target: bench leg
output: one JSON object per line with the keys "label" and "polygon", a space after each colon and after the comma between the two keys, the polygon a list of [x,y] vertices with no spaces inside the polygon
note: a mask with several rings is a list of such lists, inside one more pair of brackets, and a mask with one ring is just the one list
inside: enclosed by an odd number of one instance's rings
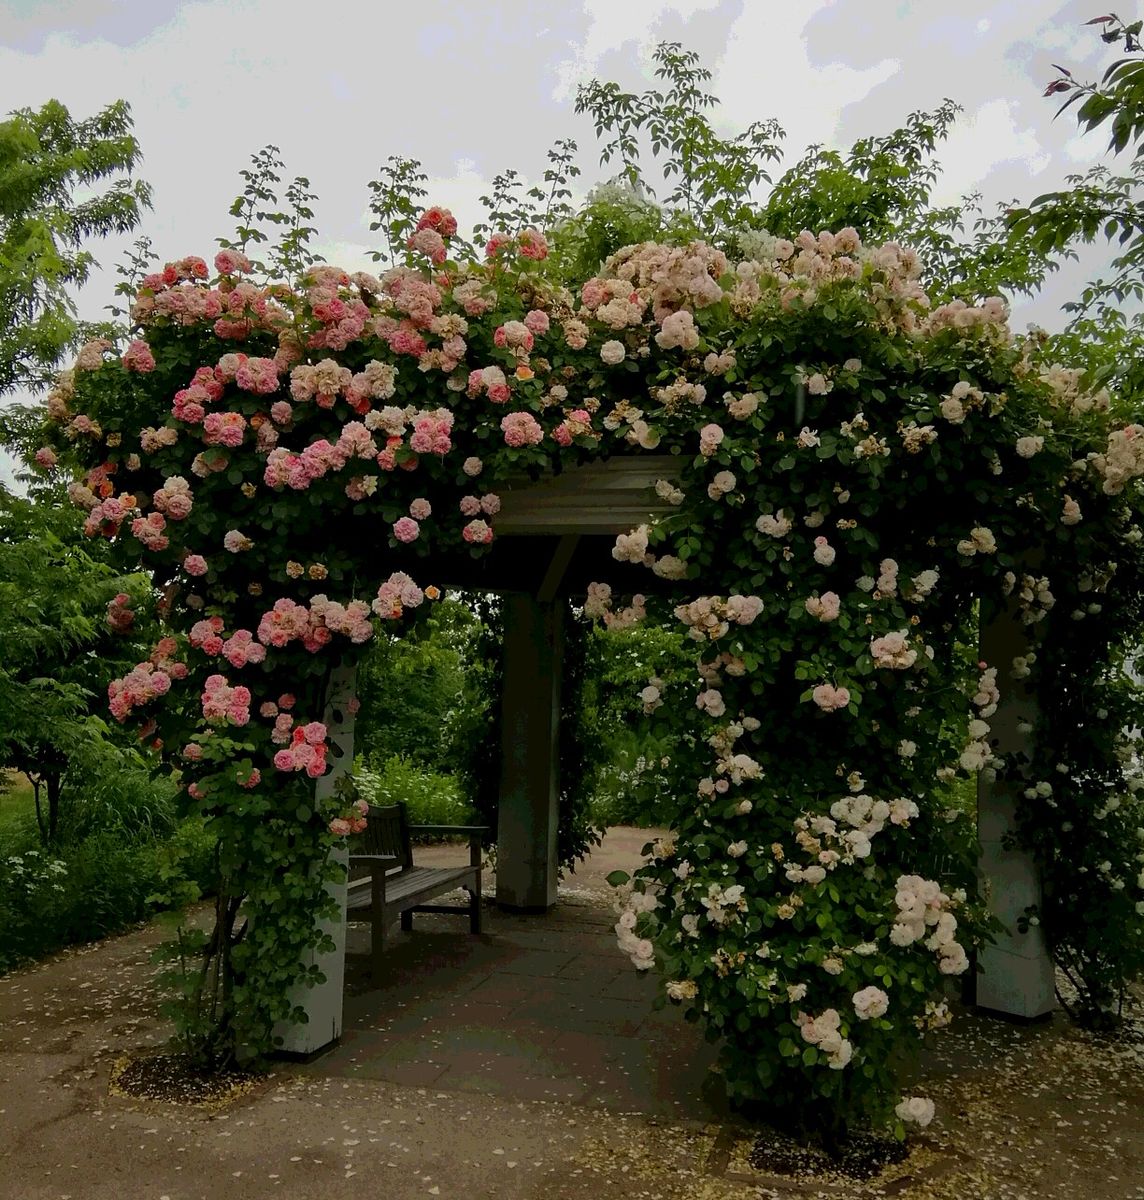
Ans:
{"label": "bench leg", "polygon": [[468,889],[470,898],[469,910],[470,916],[470,931],[474,934],[481,934],[481,888],[479,878],[474,888]]}
{"label": "bench leg", "polygon": [[470,931],[474,934],[481,934],[482,862],[480,835],[470,835],[470,865],[473,869],[474,886],[468,890],[470,898]]}
{"label": "bench leg", "polygon": [[382,982],[386,940],[386,929],[384,895],[384,881],[375,875],[373,882],[371,900],[371,967],[372,981],[375,986]]}
{"label": "bench leg", "polygon": [[405,932],[412,932],[413,925],[412,924],[413,913],[411,909],[402,911],[400,915],[400,919],[401,929]]}

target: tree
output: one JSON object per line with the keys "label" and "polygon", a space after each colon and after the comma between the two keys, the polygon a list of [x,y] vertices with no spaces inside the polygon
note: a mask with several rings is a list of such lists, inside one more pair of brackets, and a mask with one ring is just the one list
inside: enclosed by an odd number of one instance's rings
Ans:
{"label": "tree", "polygon": [[[120,667],[127,669],[140,655],[133,637],[120,635],[131,630],[130,610],[146,598],[149,588],[143,576],[126,579],[101,559],[100,549],[82,539],[79,520],[72,510],[18,497],[0,488],[0,642],[5,648],[0,665],[0,763],[24,772],[32,783],[41,838],[45,845],[54,842],[59,831],[65,782],[69,767],[108,739],[109,727],[95,712],[102,708],[108,678]],[[121,594],[133,593],[130,606],[113,602]]]}
{"label": "tree", "polygon": [[1126,23],[1114,13],[1085,22],[1090,26],[1102,26],[1101,39],[1108,44],[1122,42],[1126,55],[1107,68],[1099,84],[1078,81],[1066,67],[1057,65],[1059,75],[1046,86],[1045,96],[1068,95],[1057,116],[1078,103],[1077,123],[1088,132],[1110,122],[1112,127],[1108,150],[1117,155],[1132,146],[1134,159],[1126,174],[1116,175],[1101,163],[1083,174],[1067,177],[1068,188],[1035,197],[1028,205],[1012,207],[1005,218],[1009,234],[1026,241],[1034,252],[1042,256],[1069,254],[1077,244],[1091,244],[1101,239],[1120,250],[1110,262],[1110,273],[1089,283],[1079,298],[1063,306],[1073,316],[1060,347],[1075,365],[1084,366],[1096,381],[1114,383],[1128,409],[1136,409],[1144,392],[1144,326],[1138,313],[1125,312],[1125,302],[1144,300],[1144,157],[1144,60],[1138,58],[1142,48],[1139,38],[1144,22]]}
{"label": "tree", "polygon": [[39,109],[17,109],[0,126],[0,394],[18,387],[35,389],[44,384],[63,353],[77,343],[80,333],[73,298],[74,290],[86,281],[96,261],[84,244],[94,238],[130,231],[139,224],[141,209],[150,206],[151,190],[145,182],[130,177],[141,156],[126,101],[116,101],[94,116],[77,122],[63,105],[53,99]]}
{"label": "tree", "polygon": [[[924,265],[926,290],[937,303],[957,298],[969,301],[987,294],[1033,293],[1056,266],[1054,255],[1031,247],[1008,231],[1002,214],[983,214],[978,194],[963,196],[960,203],[941,207],[932,205],[932,191],[940,175],[938,147],[947,139],[962,108],[948,98],[936,110],[911,112],[902,126],[887,134],[859,139],[845,155],[815,145],[779,178],[765,203],[744,222],[745,226],[792,239],[802,230],[854,228],[864,241],[894,241],[915,249]],[[740,234],[741,249],[749,248]]]}
{"label": "tree", "polygon": [[[734,139],[718,138],[705,113],[719,102],[703,90],[712,74],[674,42],[656,48],[657,75],[671,84],[665,92],[653,88],[639,95],[623,92],[616,83],[594,80],[580,88],[576,111],[591,114],[601,146],[601,164],[618,160],[622,169],[617,179],[593,191],[585,207],[553,229],[554,262],[567,277],[582,278],[595,272],[606,257],[626,244],[650,240],[682,242],[699,235],[734,256],[764,256],[769,234],[792,239],[802,230],[854,228],[865,242],[895,241],[916,249],[925,266],[924,285],[935,302],[1036,290],[1069,249],[1032,245],[1006,222],[1006,205],[991,215],[981,211],[979,195],[964,196],[958,204],[934,207],[931,196],[940,171],[937,149],[948,137],[961,107],[949,99],[932,111],[912,112],[899,129],[858,140],[845,154],[813,145],[778,178],[761,204],[754,195],[760,184],[771,182],[764,163],[777,158],[782,130],[774,121],[756,122]],[[677,181],[662,203],[654,202],[641,159],[647,141],[667,180]]]}
{"label": "tree", "polygon": [[598,138],[608,137],[601,149],[601,162],[620,161],[622,178],[638,193],[643,190],[655,195],[640,168],[639,134],[649,137],[654,158],[661,159],[664,179],[675,184],[663,202],[685,214],[699,234],[709,235],[740,220],[749,209],[752,191],[758,183],[769,181],[764,164],[778,159],[782,129],[774,119],[756,121],[732,139],[719,138],[706,113],[720,102],[704,90],[712,73],[699,65],[699,56],[675,43],[663,42],[654,50],[655,76],[666,83],[666,90],[650,89],[639,95],[623,92],[616,83],[594,80],[578,89],[575,110],[592,116]]}
{"label": "tree", "polygon": [[[1139,157],[1144,136],[1144,60],[1129,57],[1120,59],[1107,68],[1099,85],[1076,80],[1068,69],[1058,65],[1059,76],[1047,86],[1044,95],[1069,94],[1058,115],[1078,101],[1084,100],[1077,112],[1078,123],[1090,131],[1110,121],[1113,127],[1108,149],[1118,154],[1133,142],[1137,143],[1135,153]],[[1144,22],[1138,21],[1127,24],[1115,13],[1090,19],[1085,25],[1102,27],[1101,40],[1110,44],[1122,41],[1125,54],[1139,54],[1143,48],[1139,39]]]}

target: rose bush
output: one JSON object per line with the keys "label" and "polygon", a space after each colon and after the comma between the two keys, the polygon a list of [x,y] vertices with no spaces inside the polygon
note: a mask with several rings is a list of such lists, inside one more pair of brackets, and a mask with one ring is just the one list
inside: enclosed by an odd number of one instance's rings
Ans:
{"label": "rose bush", "polygon": [[[671,453],[675,465],[655,490],[674,507],[667,517],[617,538],[615,559],[649,569],[649,591],[620,609],[605,584],[591,589],[585,610],[619,627],[658,612],[681,623],[696,646],[697,682],[686,702],[706,721],[706,752],[674,799],[674,833],[623,891],[617,934],[637,967],[663,970],[666,992],[725,1042],[728,1090],[821,1121],[930,1119],[929,1102],[897,1093],[903,1051],[948,1018],[941,985],[964,971],[986,922],[964,879],[937,873],[968,835],[936,809],[934,784],[959,772],[1044,770],[993,757],[988,722],[1014,663],[984,664],[967,678],[955,649],[981,604],[1012,603],[1046,646],[1071,636],[1058,617],[1079,589],[1127,615],[1140,577],[1139,479],[1144,473],[1144,427],[1113,420],[1106,399],[1047,363],[1039,340],[1012,336],[1002,300],[930,306],[913,252],[893,244],[866,248],[852,229],[771,240],[766,255],[737,264],[707,243],[629,245],[586,281],[550,277],[545,236],[531,229],[491,237],[482,255],[458,240],[448,210],[429,208],[410,237],[407,262],[376,276],[311,265],[296,282],[255,282],[240,250],[172,263],[144,280],[134,303],[135,338],[125,353],[90,344],[51,395],[44,470],[81,469],[70,490],[92,535],[115,539],[151,569],[172,632],[112,690],[113,710],[173,762],[219,837],[222,880],[213,935],[182,950],[202,969],[188,986],[199,1017],[189,1036],[215,1061],[267,1046],[314,934],[332,843],[356,817],[316,802],[313,780],[328,770],[324,691],[333,666],[352,661],[379,622],[401,623],[424,606],[441,563],[487,551],[506,481],[613,454]],[[1105,662],[1120,630],[1090,621],[1094,659]],[[1140,851],[1127,821],[1110,880]],[[641,694],[653,720],[671,711],[650,679]],[[1100,760],[1108,788],[1120,785],[1111,744]]]}

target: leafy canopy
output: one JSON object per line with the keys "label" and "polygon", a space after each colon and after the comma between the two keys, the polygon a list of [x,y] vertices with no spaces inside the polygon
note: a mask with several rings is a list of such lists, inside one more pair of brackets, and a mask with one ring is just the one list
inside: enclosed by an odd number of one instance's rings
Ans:
{"label": "leafy canopy", "polygon": [[141,157],[126,101],[116,101],[92,117],[77,121],[60,102],[52,100],[37,110],[19,108],[0,124],[0,394],[18,387],[35,388],[48,381],[50,370],[79,339],[73,294],[87,280],[95,260],[85,244],[92,239],[129,231],[139,224],[141,208],[150,207],[152,193],[147,183],[130,177]]}

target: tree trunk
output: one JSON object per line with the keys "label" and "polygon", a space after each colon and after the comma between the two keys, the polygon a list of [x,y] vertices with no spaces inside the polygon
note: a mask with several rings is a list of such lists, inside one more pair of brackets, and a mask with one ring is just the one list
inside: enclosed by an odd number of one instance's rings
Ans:
{"label": "tree trunk", "polygon": [[54,844],[56,840],[58,831],[60,806],[60,799],[62,787],[62,773],[57,771],[46,773],[48,809],[48,844]]}
{"label": "tree trunk", "polygon": [[40,791],[42,784],[42,780],[39,775],[26,773],[33,790],[36,818],[41,844],[46,847],[49,843],[49,834],[41,803]]}

